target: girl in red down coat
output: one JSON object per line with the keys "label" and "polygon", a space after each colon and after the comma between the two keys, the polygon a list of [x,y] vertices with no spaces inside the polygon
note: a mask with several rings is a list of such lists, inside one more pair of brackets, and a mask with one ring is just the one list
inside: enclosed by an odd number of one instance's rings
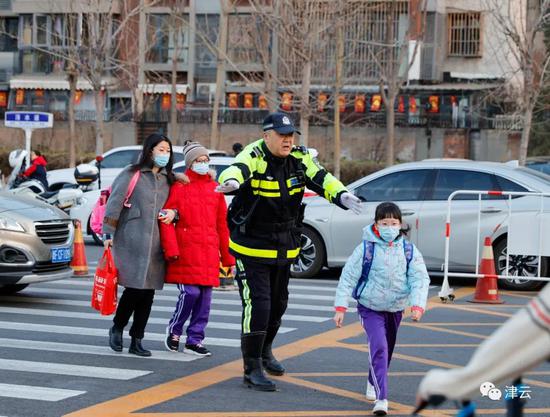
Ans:
{"label": "girl in red down coat", "polygon": [[184,150],[186,173],[190,180],[188,184],[176,183],[172,186],[165,206],[176,209],[179,216],[177,223],[168,225],[161,223],[161,242],[168,262],[165,283],[176,283],[180,292],[174,313],[167,327],[165,345],[168,350],[178,352],[179,340],[183,332],[183,325],[190,316],[184,352],[200,356],[210,356],[211,352],[201,344],[205,336],[205,329],[208,322],[211,302],[212,288],[219,285],[219,272],[220,254],[223,266],[234,266],[235,260],[229,253],[229,233],[226,221],[227,208],[223,194],[214,192],[217,182],[210,176],[208,150],[196,142],[187,143]]}

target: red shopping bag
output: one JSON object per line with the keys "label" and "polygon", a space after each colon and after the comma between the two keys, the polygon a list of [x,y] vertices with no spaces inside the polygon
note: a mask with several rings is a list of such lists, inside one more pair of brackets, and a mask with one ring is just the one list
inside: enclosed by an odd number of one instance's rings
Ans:
{"label": "red shopping bag", "polygon": [[96,270],[94,281],[91,304],[92,307],[97,310],[103,315],[109,315],[115,312],[117,304],[117,269],[116,269],[111,249],[109,248],[105,250]]}

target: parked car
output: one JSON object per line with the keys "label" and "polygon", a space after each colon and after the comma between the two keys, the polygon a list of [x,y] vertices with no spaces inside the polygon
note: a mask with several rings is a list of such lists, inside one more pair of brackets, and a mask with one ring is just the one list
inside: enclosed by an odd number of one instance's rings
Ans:
{"label": "parked car", "polygon": [[[96,234],[91,230],[90,223],[90,218],[92,210],[100,195],[100,190],[95,190],[84,193],[84,196],[80,199],[81,203],[71,209],[70,214],[73,219],[79,219],[84,229],[89,236],[91,236],[98,245],[102,245],[102,237]],[[235,157],[223,156],[210,156],[210,167],[215,170],[218,175],[226,168],[233,163]],[[174,164],[173,168],[175,172],[185,172],[185,163],[181,161]],[[231,198],[229,196],[225,198],[229,202]],[[102,188],[106,188],[105,187],[102,182]]]}
{"label": "parked car", "polygon": [[[349,185],[349,190],[363,200],[363,212],[360,216],[352,215],[319,197],[307,198],[301,254],[291,269],[295,277],[311,277],[317,274],[323,266],[338,267],[343,265],[361,239],[363,227],[373,221],[375,208],[381,201],[394,201],[401,207],[404,222],[409,226],[409,239],[421,250],[431,275],[443,274],[447,197],[455,190],[485,190],[550,192],[550,176],[529,169],[508,164],[462,160],[428,160],[419,162],[400,164],[374,173]],[[459,196],[453,204],[449,271],[454,272],[475,272],[478,205],[477,196]],[[482,200],[481,221],[481,237],[492,236],[497,272],[503,275],[506,265],[508,200],[502,196],[484,196]],[[540,287],[540,282],[521,279],[522,276],[536,276],[538,271],[538,258],[533,256],[514,256],[510,256],[509,273],[519,277],[501,282],[503,287],[514,289],[531,289]],[[532,214],[540,209],[540,197],[525,196],[513,198],[513,213]],[[547,276],[550,267],[549,258],[542,258],[541,276]],[[550,206],[544,209],[550,211]]]}
{"label": "parked car", "polygon": [[0,190],[0,294],[14,293],[21,290],[31,283],[56,280],[67,278],[73,274],[69,265],[71,261],[74,235],[74,228],[71,220],[64,212],[50,205],[29,197],[16,196]]}
{"label": "parked car", "polygon": [[550,156],[541,156],[539,157],[533,157],[527,158],[525,166],[528,168],[542,172],[546,174],[550,175]]}
{"label": "parked car", "polygon": [[[138,160],[142,147],[138,145],[133,146],[126,146],[113,148],[102,155],[103,159],[101,163],[101,183],[102,189],[110,186],[116,177],[122,170],[126,166],[136,162]],[[48,183],[54,187],[56,183],[69,182],[75,183],[74,172],[74,168],[67,168],[48,171]],[[176,163],[184,160],[183,151],[183,146],[174,146],[173,149]],[[210,156],[224,156],[227,154],[223,151],[215,150],[209,150]],[[88,162],[90,165],[97,166],[98,162],[95,160]]]}

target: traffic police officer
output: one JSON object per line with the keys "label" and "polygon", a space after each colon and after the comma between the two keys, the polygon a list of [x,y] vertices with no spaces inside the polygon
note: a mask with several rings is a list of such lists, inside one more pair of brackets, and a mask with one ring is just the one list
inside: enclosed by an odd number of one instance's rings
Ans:
{"label": "traffic police officer", "polygon": [[361,201],[347,190],[344,185],[322,167],[312,156],[305,147],[294,146],[294,133],[298,133],[287,114],[273,113],[266,117],[263,123],[263,137],[245,147],[233,164],[220,174],[218,192],[236,194],[228,210],[228,222],[230,230],[230,252],[235,256],[237,269],[236,277],[243,306],[241,344],[244,366],[244,384],[251,388],[263,391],[275,391],[276,385],[265,377],[261,366],[271,375],[282,375],[286,370],[273,356],[271,347],[281,323],[281,319],[287,307],[290,266],[299,254],[304,206],[302,200],[306,186],[340,207],[359,213],[361,209]]}

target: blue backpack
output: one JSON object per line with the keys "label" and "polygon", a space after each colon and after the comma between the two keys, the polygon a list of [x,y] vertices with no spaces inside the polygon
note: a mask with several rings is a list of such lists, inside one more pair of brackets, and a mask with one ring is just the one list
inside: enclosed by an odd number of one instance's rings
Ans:
{"label": "blue backpack", "polygon": [[[355,288],[352,293],[352,297],[357,300],[358,300],[368,281],[368,276],[372,265],[374,253],[375,246],[374,242],[364,240],[363,243],[364,253],[362,267],[362,272],[358,282]],[[413,257],[413,244],[406,240],[403,240],[403,246],[407,264],[407,273],[409,268],[409,265]]]}

